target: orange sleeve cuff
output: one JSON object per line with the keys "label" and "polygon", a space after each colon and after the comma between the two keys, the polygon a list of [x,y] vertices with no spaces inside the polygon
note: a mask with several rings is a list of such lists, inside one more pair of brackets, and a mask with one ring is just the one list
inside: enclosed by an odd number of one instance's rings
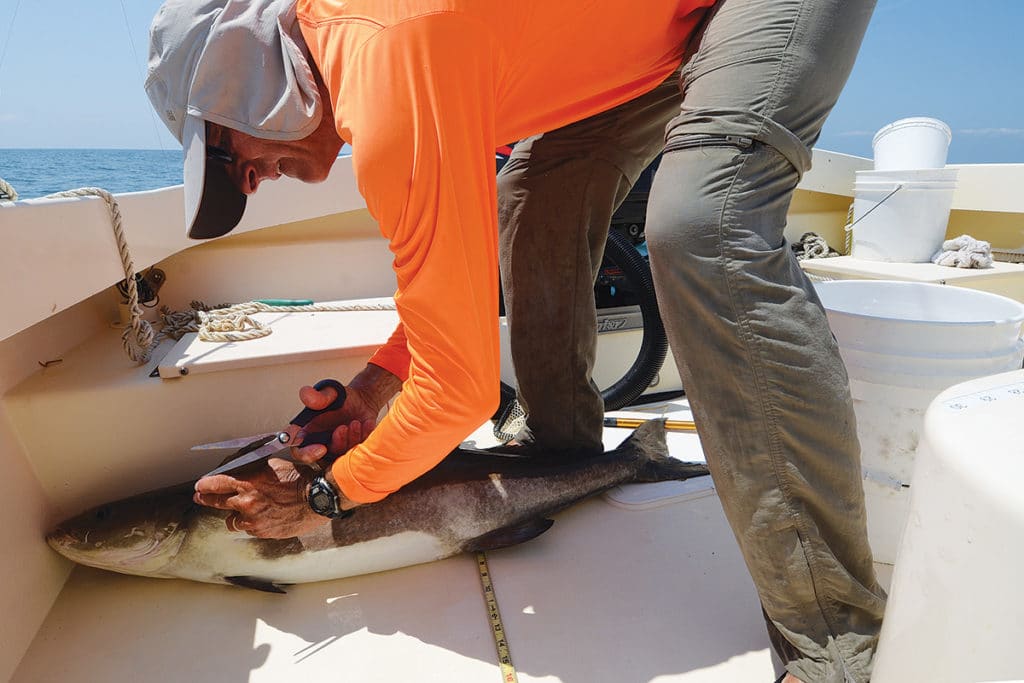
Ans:
{"label": "orange sleeve cuff", "polygon": [[368,361],[386,370],[404,382],[408,379],[411,355],[408,349],[404,326],[400,322],[387,342],[376,351]]}
{"label": "orange sleeve cuff", "polygon": [[376,502],[386,497],[390,492],[379,492],[368,489],[356,479],[351,470],[351,451],[336,460],[331,467],[331,472],[341,491],[348,499],[356,503],[365,504]]}

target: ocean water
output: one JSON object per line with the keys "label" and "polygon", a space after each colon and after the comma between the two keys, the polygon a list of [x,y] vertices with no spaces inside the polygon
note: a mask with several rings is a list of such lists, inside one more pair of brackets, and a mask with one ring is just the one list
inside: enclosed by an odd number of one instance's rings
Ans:
{"label": "ocean water", "polygon": [[0,149],[0,176],[16,190],[19,199],[37,198],[60,191],[82,187],[99,187],[117,193],[155,189],[182,183],[182,152],[177,150],[61,149]]}

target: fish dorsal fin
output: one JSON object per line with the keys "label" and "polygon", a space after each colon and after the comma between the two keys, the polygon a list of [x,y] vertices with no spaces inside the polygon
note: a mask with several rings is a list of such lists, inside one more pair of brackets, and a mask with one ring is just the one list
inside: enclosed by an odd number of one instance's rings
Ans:
{"label": "fish dorsal fin", "polygon": [[271,581],[249,576],[229,576],[223,578],[228,582],[234,585],[266,592],[282,594],[286,593],[283,587]]}
{"label": "fish dorsal fin", "polygon": [[553,520],[544,518],[535,518],[524,522],[500,528],[470,540],[464,545],[463,550],[467,552],[479,552],[512,546],[528,541],[540,535],[549,529],[554,524]]}

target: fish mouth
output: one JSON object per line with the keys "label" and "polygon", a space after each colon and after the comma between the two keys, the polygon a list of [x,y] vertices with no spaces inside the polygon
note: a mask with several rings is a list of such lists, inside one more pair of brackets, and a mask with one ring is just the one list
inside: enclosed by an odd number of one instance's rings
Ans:
{"label": "fish mouth", "polygon": [[85,538],[70,531],[59,528],[47,534],[45,538],[48,545],[57,552],[65,556],[78,555],[80,551],[77,549],[87,541],[87,533]]}
{"label": "fish mouth", "polygon": [[177,528],[173,529],[169,534],[151,537],[146,540],[126,546],[101,541],[89,542],[90,532],[80,533],[66,529],[58,528],[46,535],[47,544],[61,555],[77,563],[104,569],[116,568],[121,571],[152,571],[165,565],[181,546],[186,534],[177,532]]}

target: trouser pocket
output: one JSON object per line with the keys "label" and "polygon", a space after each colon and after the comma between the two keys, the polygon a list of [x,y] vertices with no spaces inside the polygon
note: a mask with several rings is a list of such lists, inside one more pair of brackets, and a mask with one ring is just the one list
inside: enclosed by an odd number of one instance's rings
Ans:
{"label": "trouser pocket", "polygon": [[753,146],[754,140],[748,137],[733,135],[694,134],[675,136],[669,139],[665,146],[664,151],[666,152],[713,147],[734,147],[744,151],[749,149]]}

